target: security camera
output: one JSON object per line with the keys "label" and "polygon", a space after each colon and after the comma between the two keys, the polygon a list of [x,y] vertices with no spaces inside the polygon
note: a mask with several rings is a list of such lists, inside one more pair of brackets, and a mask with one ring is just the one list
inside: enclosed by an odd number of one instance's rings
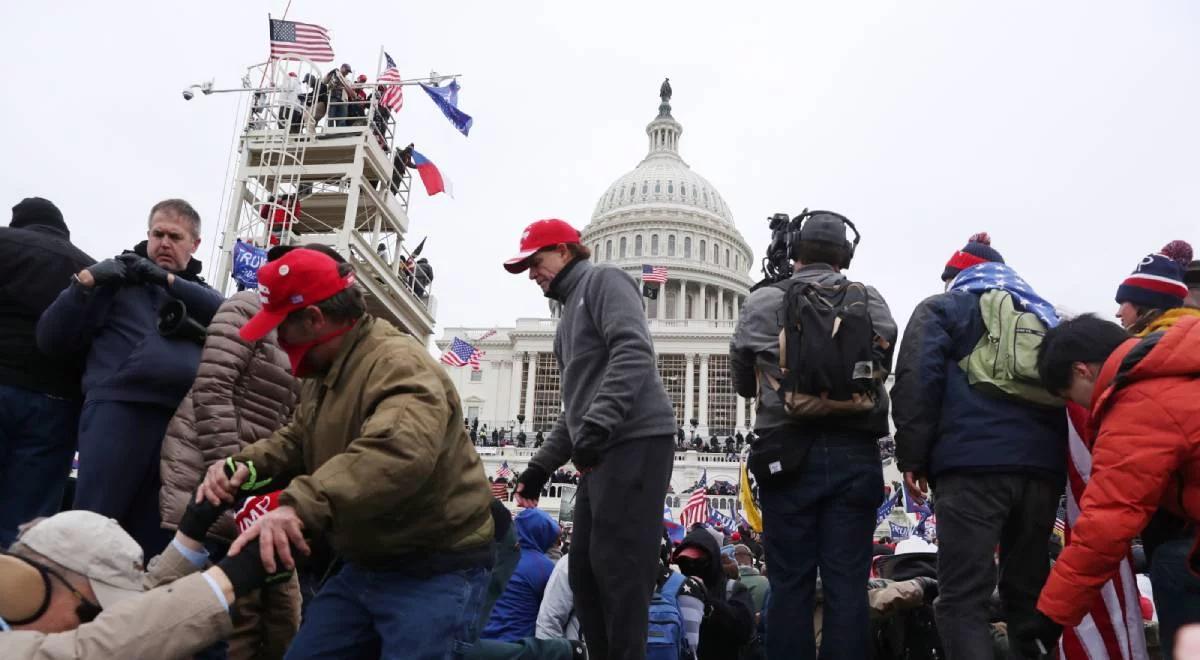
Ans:
{"label": "security camera", "polygon": [[191,101],[194,97],[194,93],[189,89],[187,89],[182,92],[183,98],[186,101]]}

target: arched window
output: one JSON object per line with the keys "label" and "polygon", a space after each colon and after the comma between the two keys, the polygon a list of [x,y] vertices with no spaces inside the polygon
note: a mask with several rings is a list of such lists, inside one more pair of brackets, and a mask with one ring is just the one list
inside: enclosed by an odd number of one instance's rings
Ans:
{"label": "arched window", "polygon": [[659,254],[659,235],[655,234],[651,236],[651,255],[656,256]]}
{"label": "arched window", "polygon": [[731,266],[731,254],[730,250],[726,247],[725,254],[725,264],[727,268]]}
{"label": "arched window", "polygon": [[719,266],[720,262],[720,250],[719,245],[715,240],[713,246],[713,263]]}
{"label": "arched window", "polygon": [[598,261],[601,255],[600,244],[596,243],[593,250],[593,254]]}
{"label": "arched window", "polygon": [[656,183],[654,191],[656,193],[660,193],[661,191],[661,181],[656,181]]}
{"label": "arched window", "polygon": [[674,190],[673,182],[668,182],[668,194],[673,194]]}
{"label": "arched window", "polygon": [[611,239],[606,241],[605,248],[605,260],[612,260],[612,243]]}
{"label": "arched window", "polygon": [[630,193],[629,192],[631,201],[632,200],[636,194],[636,184],[631,184]]}
{"label": "arched window", "polygon": [[676,239],[675,235],[669,235],[667,243],[667,256],[675,256],[676,252]]}
{"label": "arched window", "polygon": [[619,257],[622,258],[626,257],[627,249],[627,242],[626,237],[622,236],[619,240]]}
{"label": "arched window", "polygon": [[643,182],[642,193],[643,195],[647,194],[648,190],[648,182]]}
{"label": "arched window", "polygon": [[734,256],[734,266],[735,270],[739,270],[740,272],[740,254],[735,253]]}
{"label": "arched window", "polygon": [[691,245],[691,237],[684,237],[684,258],[691,258],[691,254],[692,250]]}
{"label": "arched window", "polygon": [[634,243],[634,256],[642,256],[643,250],[643,240],[641,235],[636,235]]}
{"label": "arched window", "polygon": [[681,184],[680,189],[681,193],[681,197],[686,197],[686,184],[682,183]]}
{"label": "arched window", "polygon": [[702,238],[699,243],[699,257],[701,262],[706,261],[707,256],[706,247],[706,241]]}

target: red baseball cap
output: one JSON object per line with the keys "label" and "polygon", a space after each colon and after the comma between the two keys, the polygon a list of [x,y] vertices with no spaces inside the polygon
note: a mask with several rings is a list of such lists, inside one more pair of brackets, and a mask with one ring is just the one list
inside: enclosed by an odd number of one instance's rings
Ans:
{"label": "red baseball cap", "polygon": [[338,273],[338,263],[329,256],[311,249],[299,248],[291,251],[276,260],[264,264],[258,271],[259,290],[262,307],[238,333],[244,341],[256,341],[264,337],[279,326],[291,312],[323,301],[352,286],[356,280],[353,272],[341,278]]}
{"label": "red baseball cap", "polygon": [[516,256],[504,262],[504,266],[507,271],[514,274],[521,273],[529,267],[528,260],[532,255],[543,248],[560,244],[577,244],[581,242],[579,232],[565,221],[558,219],[543,219],[535,222],[526,227],[521,237],[519,252]]}

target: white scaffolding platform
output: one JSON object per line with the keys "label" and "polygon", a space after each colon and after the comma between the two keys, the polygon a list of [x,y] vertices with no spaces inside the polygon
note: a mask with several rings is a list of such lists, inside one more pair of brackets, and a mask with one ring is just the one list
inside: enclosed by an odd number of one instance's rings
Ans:
{"label": "white scaffolding platform", "polygon": [[[415,268],[405,238],[409,230],[408,201],[411,185],[411,170],[394,177],[394,122],[386,111],[377,107],[374,83],[368,83],[363,90],[371,99],[326,104],[328,114],[342,114],[335,127],[329,118],[319,122],[317,103],[307,103],[296,92],[317,94],[317,89],[304,83],[322,81],[325,73],[307,60],[283,60],[252,66],[243,82],[252,97],[238,138],[235,174],[228,194],[229,205],[219,237],[220,253],[212,284],[230,293],[233,289],[231,255],[236,241],[251,242],[260,247],[317,243],[331,246],[357,267],[358,281],[367,290],[370,313],[383,318],[424,341],[432,334],[437,304],[423,275]],[[257,89],[249,89],[249,81],[263,80]]]}

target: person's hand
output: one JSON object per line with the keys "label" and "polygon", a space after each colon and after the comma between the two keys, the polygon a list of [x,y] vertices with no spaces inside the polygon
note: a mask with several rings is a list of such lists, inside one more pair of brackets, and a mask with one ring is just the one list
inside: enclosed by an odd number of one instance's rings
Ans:
{"label": "person's hand", "polygon": [[125,264],[129,281],[136,283],[147,283],[166,287],[169,283],[170,274],[151,260],[134,253],[127,252],[117,258]]}
{"label": "person's hand", "polygon": [[189,499],[186,509],[178,525],[178,531],[188,537],[201,542],[205,540],[208,531],[229,506],[223,502],[219,505],[215,505],[203,497],[197,497],[199,489],[198,485],[195,495]]}
{"label": "person's hand", "polygon": [[524,508],[537,508],[540,497],[541,491],[550,475],[541,467],[531,462],[520,475],[514,492],[516,504]]}
{"label": "person's hand", "polygon": [[292,571],[284,571],[270,572],[264,565],[261,559],[259,540],[253,540],[246,544],[243,552],[236,555],[229,553],[214,567],[208,571],[225,594],[227,602],[232,602],[235,598],[244,596],[266,584],[270,584],[285,580],[292,575]]}
{"label": "person's hand", "polygon": [[603,452],[606,447],[609,437],[609,432],[597,425],[586,421],[574,442],[571,460],[575,467],[581,472],[586,474],[600,465],[603,459]]}
{"label": "person's hand", "polygon": [[257,520],[235,540],[228,553],[229,556],[236,556],[251,542],[257,540],[259,545],[261,563],[267,573],[276,573],[282,563],[282,569],[292,570],[296,567],[292,552],[292,546],[304,555],[310,554],[310,549],[303,536],[303,524],[293,508],[285,505],[268,512]]}
{"label": "person's hand", "polygon": [[86,286],[102,286],[125,282],[128,276],[127,265],[118,258],[115,259],[106,259],[84,270],[90,275],[91,285],[85,283],[84,278],[80,278],[80,283]]}
{"label": "person's hand", "polygon": [[226,474],[226,461],[219,461],[210,465],[203,481],[197,489],[194,501],[198,503],[203,499],[215,506],[232,503],[239,488],[249,475],[249,468],[244,464],[239,462],[232,476]]}
{"label": "person's hand", "polygon": [[904,482],[909,495],[915,504],[920,505],[925,503],[929,492],[928,481],[925,475],[914,472],[904,472]]}
{"label": "person's hand", "polygon": [[1052,658],[1057,657],[1057,647],[1063,631],[1063,627],[1040,612],[1036,610],[1034,620],[1018,634],[1011,625],[1009,629],[1010,638],[1026,657],[1037,658]]}

